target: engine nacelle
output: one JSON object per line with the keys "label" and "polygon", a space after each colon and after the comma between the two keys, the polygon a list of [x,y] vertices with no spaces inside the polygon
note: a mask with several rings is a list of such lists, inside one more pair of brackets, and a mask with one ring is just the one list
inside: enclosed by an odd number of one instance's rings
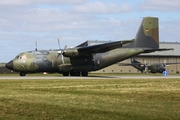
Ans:
{"label": "engine nacelle", "polygon": [[73,48],[69,48],[71,49],[65,49],[63,52],[63,56],[68,57],[76,57],[80,56],[78,50]]}

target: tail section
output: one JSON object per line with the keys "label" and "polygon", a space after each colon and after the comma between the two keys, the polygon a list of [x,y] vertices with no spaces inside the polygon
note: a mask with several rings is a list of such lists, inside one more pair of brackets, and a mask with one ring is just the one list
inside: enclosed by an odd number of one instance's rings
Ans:
{"label": "tail section", "polygon": [[137,33],[133,43],[127,47],[142,48],[159,48],[159,33],[158,18],[154,17],[145,17],[145,19],[144,17]]}
{"label": "tail section", "polygon": [[132,56],[131,60],[131,64],[136,64],[140,65],[141,64],[138,60],[137,62]]}
{"label": "tail section", "polygon": [[131,63],[119,63],[119,66],[132,66],[137,69],[143,73],[143,72],[145,69],[145,65],[144,65],[140,62],[136,60],[132,57],[131,59]]}
{"label": "tail section", "polygon": [[140,71],[141,71],[142,74],[145,69],[145,65],[144,65],[140,62],[136,60],[133,58],[131,58],[131,64],[132,66]]}

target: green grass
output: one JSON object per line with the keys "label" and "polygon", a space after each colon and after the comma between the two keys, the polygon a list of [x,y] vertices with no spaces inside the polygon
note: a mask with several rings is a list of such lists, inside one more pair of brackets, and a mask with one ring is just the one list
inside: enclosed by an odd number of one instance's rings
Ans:
{"label": "green grass", "polygon": [[148,120],[153,119],[163,120],[167,119],[172,120],[180,120],[180,80],[178,79],[121,79],[85,80],[70,80],[68,79],[64,80],[60,79],[58,80],[0,80],[0,119],[10,119],[14,120],[21,119],[60,119],[81,120],[104,119],[108,120],[121,119],[136,119],[134,120],[144,119]]}
{"label": "green grass", "polygon": [[[146,74],[142,73],[89,73],[88,76],[130,76],[128,75],[135,76],[162,76],[162,74],[160,73],[153,74],[151,73]],[[32,74],[28,74],[25,76],[62,76],[62,74],[55,73],[51,74],[36,73]],[[0,74],[0,76],[19,76],[19,73],[12,73],[10,74]],[[173,73],[169,73],[168,75],[173,76],[180,76],[180,74]]]}

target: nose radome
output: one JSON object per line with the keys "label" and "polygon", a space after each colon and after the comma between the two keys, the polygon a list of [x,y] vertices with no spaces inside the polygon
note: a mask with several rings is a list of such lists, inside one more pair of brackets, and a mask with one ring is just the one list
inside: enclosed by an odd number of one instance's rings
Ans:
{"label": "nose radome", "polygon": [[11,70],[13,70],[13,61],[12,60],[5,65],[6,67],[7,68]]}

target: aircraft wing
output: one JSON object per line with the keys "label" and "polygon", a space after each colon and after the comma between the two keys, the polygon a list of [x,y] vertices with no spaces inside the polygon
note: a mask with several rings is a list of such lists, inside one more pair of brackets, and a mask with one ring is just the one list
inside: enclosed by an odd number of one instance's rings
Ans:
{"label": "aircraft wing", "polygon": [[142,66],[151,66],[149,64],[145,65],[147,64],[135,63],[118,63],[119,66],[131,66],[135,65]]}
{"label": "aircraft wing", "polygon": [[120,41],[112,42],[101,44],[91,46],[87,46],[78,48],[78,52],[83,53],[100,53],[104,52],[118,48],[123,47],[123,45],[133,42],[133,40],[128,40],[124,41]]}
{"label": "aircraft wing", "polygon": [[180,62],[175,62],[177,63],[173,62],[175,63],[163,63],[167,65],[176,64],[180,64]]}
{"label": "aircraft wing", "polygon": [[143,53],[149,53],[157,51],[162,51],[175,50],[172,48],[145,48]]}

